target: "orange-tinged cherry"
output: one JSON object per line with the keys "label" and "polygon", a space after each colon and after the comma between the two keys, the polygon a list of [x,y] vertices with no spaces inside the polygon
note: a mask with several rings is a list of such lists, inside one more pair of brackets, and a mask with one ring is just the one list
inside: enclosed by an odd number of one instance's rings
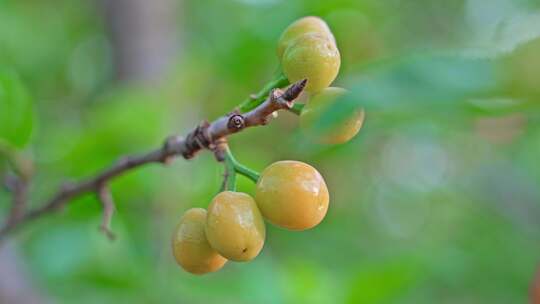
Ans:
{"label": "orange-tinged cherry", "polygon": [[287,27],[283,32],[278,42],[277,51],[278,58],[282,58],[284,52],[291,43],[299,37],[305,34],[310,33],[316,33],[325,38],[329,41],[335,43],[335,39],[330,29],[325,21],[318,17],[312,16],[309,16],[298,19]]}
{"label": "orange-tinged cherry", "polygon": [[205,228],[207,217],[207,211],[201,208],[193,208],[185,212],[174,231],[172,239],[172,250],[175,259],[180,266],[187,271],[194,274],[203,274],[216,271],[222,268],[227,261],[225,258],[220,255],[212,248],[207,240],[205,233]]}
{"label": "orange-tinged cherry", "polygon": [[252,197],[244,193],[229,191],[224,191],[215,196],[208,208],[208,216],[206,226],[206,235],[212,247],[223,256],[234,261],[247,261],[251,260],[257,256],[263,247],[265,239],[265,226],[263,218],[255,202]]}
{"label": "orange-tinged cherry", "polygon": [[311,166],[305,163],[297,161],[279,161],[270,165],[262,172],[256,187],[256,194],[255,198],[261,212],[266,219],[275,225],[292,230],[303,230],[311,228],[320,223],[327,213],[329,201],[329,195],[327,187],[323,178],[319,172]]}
{"label": "orange-tinged cherry", "polygon": [[[323,124],[324,115],[330,111],[332,107],[339,107],[341,102],[345,101],[345,97],[349,94],[347,90],[335,87],[329,87],[311,97],[302,110],[300,117],[300,128],[304,134],[320,143],[327,144],[339,144],[347,142],[355,136],[359,131],[363,124],[365,113],[363,109],[358,108],[346,113],[344,117],[340,117],[339,121],[330,121]],[[318,128],[317,124],[324,125]]]}
{"label": "orange-tinged cherry", "polygon": [[305,90],[310,93],[315,93],[331,85],[337,76],[340,68],[341,61],[339,51],[335,44],[323,36],[315,33],[309,33],[303,35],[292,42],[285,51],[281,60],[283,72],[291,83],[307,78],[308,82]]}

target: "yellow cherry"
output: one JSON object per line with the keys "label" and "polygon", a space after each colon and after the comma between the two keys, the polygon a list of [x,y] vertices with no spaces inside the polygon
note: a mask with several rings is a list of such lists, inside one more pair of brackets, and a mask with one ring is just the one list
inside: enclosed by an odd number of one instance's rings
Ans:
{"label": "yellow cherry", "polygon": [[224,191],[215,196],[208,208],[209,213],[206,225],[206,234],[211,245],[215,250],[228,259],[235,261],[247,261],[251,260],[257,256],[263,247],[265,238],[265,226],[263,218],[255,202],[252,197],[244,193],[228,191]]}
{"label": "yellow cherry", "polygon": [[207,217],[207,211],[201,208],[194,208],[185,212],[174,231],[172,239],[172,247],[173,255],[176,261],[182,268],[191,273],[196,274],[203,274],[216,271],[222,268],[227,261],[225,258],[220,255],[212,248],[207,240],[205,233],[205,228]]}
{"label": "yellow cherry", "polygon": [[282,63],[283,72],[291,83],[307,78],[308,82],[305,90],[311,93],[315,93],[329,86],[334,81],[338,74],[341,63],[340,54],[335,44],[327,39],[317,34],[309,33],[303,35],[290,44],[283,54]]}
{"label": "yellow cherry", "polygon": [[316,94],[311,97],[302,110],[300,117],[300,127],[303,133],[313,139],[320,143],[327,144],[339,144],[347,142],[355,136],[362,127],[365,115],[364,110],[359,108],[349,112],[339,121],[331,121],[326,124],[328,126],[319,128],[315,127],[324,119],[323,116],[333,107],[338,107],[348,93],[345,89],[334,87],[329,87]]}
{"label": "yellow cherry", "polygon": [[319,172],[311,166],[302,162],[296,161],[278,161],[267,167],[262,173],[256,187],[256,194],[255,198],[261,212],[266,219],[275,225],[292,230],[303,230],[311,228],[320,223],[325,216],[327,212],[329,201],[329,195],[327,187],[323,178]]}
{"label": "yellow cherry", "polygon": [[324,37],[335,44],[335,39],[330,29],[324,20],[318,17],[312,16],[308,16],[299,19],[294,22],[285,29],[282,34],[278,41],[277,52],[278,58],[282,58],[284,52],[291,43],[299,37],[307,33],[315,33],[320,35]]}

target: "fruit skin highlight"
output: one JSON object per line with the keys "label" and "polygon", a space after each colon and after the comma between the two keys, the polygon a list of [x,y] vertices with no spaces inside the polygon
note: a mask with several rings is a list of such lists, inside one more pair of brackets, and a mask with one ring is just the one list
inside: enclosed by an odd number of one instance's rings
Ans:
{"label": "fruit skin highlight", "polygon": [[322,144],[341,144],[349,141],[358,133],[362,126],[365,118],[365,113],[363,109],[359,108],[349,112],[340,122],[329,122],[327,127],[316,128],[316,125],[320,122],[322,118],[332,107],[337,105],[348,92],[347,90],[335,87],[329,87],[311,97],[302,110],[300,117],[300,127],[302,132],[307,136]]}
{"label": "fruit skin highlight", "polygon": [[205,228],[207,217],[207,211],[201,208],[192,208],[185,212],[174,230],[171,244],[174,258],[181,267],[192,274],[203,274],[216,271],[223,267],[227,260],[216,252],[210,245],[205,234]]}
{"label": "fruit skin highlight", "polygon": [[267,167],[262,173],[256,187],[256,201],[264,217],[274,225],[292,230],[305,230],[313,227],[319,224],[323,219],[327,213],[329,202],[329,195],[327,187],[323,178],[317,170],[311,166],[302,162],[296,161],[278,161]]}
{"label": "fruit skin highlight", "polygon": [[278,58],[281,59],[283,56],[283,54],[289,45],[295,40],[301,36],[308,33],[316,33],[325,38],[329,41],[335,43],[335,39],[330,29],[325,21],[318,17],[312,16],[308,16],[299,19],[294,22],[287,27],[283,32],[281,36],[278,41],[277,49],[276,49]]}
{"label": "fruit skin highlight", "polygon": [[206,235],[211,246],[225,258],[235,261],[247,261],[251,260],[257,256],[263,247],[265,239],[265,227],[264,220],[255,202],[252,197],[244,193],[229,191],[224,191],[215,196],[208,208],[208,216],[206,224]]}
{"label": "fruit skin highlight", "polygon": [[339,72],[341,62],[339,50],[335,44],[319,34],[313,33],[308,33],[298,38],[288,46],[283,55],[282,62],[282,68],[285,75],[291,83],[308,78],[308,83],[305,90],[310,93],[316,93],[329,86],[335,79]]}

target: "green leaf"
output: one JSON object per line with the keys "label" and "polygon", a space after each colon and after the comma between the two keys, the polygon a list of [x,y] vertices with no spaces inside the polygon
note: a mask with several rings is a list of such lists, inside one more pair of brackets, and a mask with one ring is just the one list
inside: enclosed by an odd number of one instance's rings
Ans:
{"label": "green leaf", "polygon": [[350,291],[348,298],[347,303],[394,303],[395,299],[402,298],[424,279],[426,271],[424,266],[419,262],[407,257],[400,257],[393,260],[376,263],[373,260],[371,264],[365,265],[363,269],[358,271],[352,282]]}
{"label": "green leaf", "polygon": [[493,60],[481,59],[473,59],[456,56],[446,56],[428,55],[426,56],[405,56],[377,66],[363,73],[362,77],[353,81],[352,85],[358,101],[368,110],[374,109],[388,111],[402,110],[406,109],[414,111],[425,109],[433,111],[461,110],[465,104],[459,102],[467,99],[488,96],[495,94],[501,81],[498,76]]}
{"label": "green leaf", "polygon": [[0,138],[12,145],[19,148],[24,147],[28,142],[31,135],[33,123],[33,119],[32,100],[26,88],[18,76],[13,72],[0,71]]}
{"label": "green leaf", "polygon": [[374,64],[346,81],[346,88],[352,91],[344,96],[331,107],[313,125],[313,132],[323,132],[330,129],[344,120],[349,114],[360,107],[366,109],[366,117],[386,117],[381,120],[386,124],[403,122],[412,119],[432,119],[436,117],[457,117],[462,118],[481,113],[508,113],[528,105],[512,100],[502,99],[504,91],[504,82],[498,69],[498,61],[494,59],[471,58],[459,56],[440,54],[416,54],[396,57]]}

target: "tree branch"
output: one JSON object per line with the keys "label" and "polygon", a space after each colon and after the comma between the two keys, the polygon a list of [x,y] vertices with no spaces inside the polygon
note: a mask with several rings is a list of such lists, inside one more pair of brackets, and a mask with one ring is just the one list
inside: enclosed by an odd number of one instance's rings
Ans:
{"label": "tree branch", "polygon": [[15,222],[19,220],[23,215],[26,208],[28,188],[28,180],[24,179],[19,176],[7,175],[5,179],[5,184],[7,188],[12,194],[12,203],[11,208],[6,220],[6,225],[10,225]]}
{"label": "tree branch", "polygon": [[115,206],[112,195],[107,184],[102,184],[104,185],[100,186],[97,192],[99,200],[100,200],[103,206],[103,215],[102,224],[100,225],[100,229],[110,240],[114,240],[115,236],[110,227],[113,214],[115,210]]}
{"label": "tree branch", "polygon": [[[271,115],[278,110],[287,110],[292,108],[294,101],[301,93],[305,87],[307,80],[302,80],[290,86],[284,91],[280,89],[274,89],[266,100],[248,112],[242,114],[238,110],[221,117],[211,123],[204,121],[184,137],[176,136],[169,137],[161,147],[142,155],[124,157],[106,169],[92,177],[75,183],[66,183],[51,198],[36,209],[28,211],[12,220],[8,221],[0,230],[0,240],[17,228],[43,215],[62,208],[73,199],[87,193],[97,193],[105,207],[104,216],[104,223],[108,222],[112,213],[112,197],[108,197],[109,193],[105,186],[110,180],[131,170],[152,163],[168,164],[176,157],[180,156],[186,159],[192,159],[200,150],[207,149],[213,151],[218,161],[223,161],[222,149],[219,149],[220,143],[224,142],[227,136],[238,132],[246,128],[267,124]],[[24,197],[24,205],[26,205],[26,198]]]}

